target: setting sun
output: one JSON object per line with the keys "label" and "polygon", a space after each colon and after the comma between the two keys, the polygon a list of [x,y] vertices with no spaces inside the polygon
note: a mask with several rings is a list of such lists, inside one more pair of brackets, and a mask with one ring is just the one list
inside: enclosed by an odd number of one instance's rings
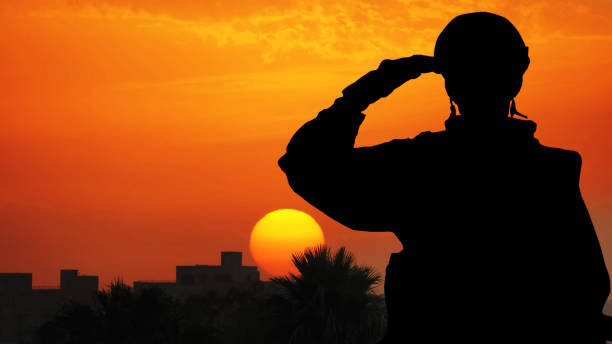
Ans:
{"label": "setting sun", "polygon": [[255,225],[251,233],[250,240],[250,249],[253,257],[260,268],[268,273],[272,275],[283,275],[290,271],[295,271],[291,262],[291,253],[300,252],[306,248],[326,243],[321,228],[313,217],[301,211],[293,209],[280,209],[271,212],[262,217]]}

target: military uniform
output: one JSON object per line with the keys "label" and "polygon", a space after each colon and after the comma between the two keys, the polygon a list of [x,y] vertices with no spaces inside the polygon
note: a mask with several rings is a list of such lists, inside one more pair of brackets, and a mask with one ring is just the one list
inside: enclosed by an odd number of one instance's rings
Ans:
{"label": "military uniform", "polygon": [[450,118],[442,132],[424,132],[413,138],[397,139],[370,147],[354,147],[355,138],[365,115],[360,112],[365,106],[355,106],[344,96],[300,128],[294,135],[278,163],[287,176],[291,188],[308,202],[335,220],[354,230],[393,232],[402,243],[403,251],[392,255],[386,271],[385,291],[389,320],[385,343],[604,343],[601,328],[602,308],[609,294],[609,278],[597,237],[579,188],[581,158],[577,152],[543,146],[534,136],[536,125],[531,121],[508,118],[487,124],[470,123],[463,115]]}

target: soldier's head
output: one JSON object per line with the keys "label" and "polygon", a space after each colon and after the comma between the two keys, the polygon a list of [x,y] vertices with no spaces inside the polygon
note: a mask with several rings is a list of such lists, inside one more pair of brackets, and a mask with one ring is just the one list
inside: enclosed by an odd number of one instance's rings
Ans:
{"label": "soldier's head", "polygon": [[510,102],[518,93],[522,85],[522,78],[529,64],[528,49],[516,28],[506,18],[487,12],[477,12],[457,16],[447,25],[438,37],[435,47],[436,72],[441,73],[445,79],[445,86],[450,99],[457,104],[462,115],[476,117],[494,117],[507,116]]}

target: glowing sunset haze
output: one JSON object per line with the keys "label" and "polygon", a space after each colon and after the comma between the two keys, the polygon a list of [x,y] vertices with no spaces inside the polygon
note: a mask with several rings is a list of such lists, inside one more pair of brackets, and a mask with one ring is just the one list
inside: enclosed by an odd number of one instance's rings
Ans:
{"label": "glowing sunset haze", "polygon": [[[332,247],[347,246],[361,264],[371,265],[383,274],[390,253],[402,249],[392,234],[353,232],[334,222],[293,193],[277,163],[294,131],[341,95],[341,90],[386,59],[421,54],[431,55],[438,34],[451,19],[461,13],[485,10],[505,16],[518,28],[530,50],[531,64],[516,102],[519,111],[538,124],[536,137],[545,145],[577,150],[583,156],[581,187],[608,263],[612,267],[612,104],[611,100],[612,1],[413,1],[232,1],[218,2],[196,1],[43,0],[39,1],[6,1],[0,4],[0,228],[0,272],[34,272],[34,285],[59,284],[58,269],[74,268],[86,274],[100,274],[101,287],[118,275],[126,280],[173,279],[176,265],[219,264],[219,251],[243,251],[245,265],[255,264],[249,249],[250,233],[257,221],[273,209],[295,208],[312,215],[323,231],[326,243]],[[365,111],[366,117],[355,145],[371,145],[397,138],[413,137],[424,130],[441,131],[449,110],[442,76],[431,74],[410,82]]]}

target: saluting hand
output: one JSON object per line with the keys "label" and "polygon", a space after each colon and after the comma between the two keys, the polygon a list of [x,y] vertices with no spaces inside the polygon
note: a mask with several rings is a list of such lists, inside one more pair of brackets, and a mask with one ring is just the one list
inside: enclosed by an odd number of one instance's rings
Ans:
{"label": "saluting hand", "polygon": [[423,73],[434,72],[435,68],[435,61],[433,57],[424,55],[413,55],[413,56],[401,58],[393,60],[387,59],[382,61],[377,69],[368,73],[346,88],[342,92],[345,99],[356,105],[360,111],[364,110],[368,105],[373,103],[379,99],[387,96],[395,89],[407,81],[418,77]]}

